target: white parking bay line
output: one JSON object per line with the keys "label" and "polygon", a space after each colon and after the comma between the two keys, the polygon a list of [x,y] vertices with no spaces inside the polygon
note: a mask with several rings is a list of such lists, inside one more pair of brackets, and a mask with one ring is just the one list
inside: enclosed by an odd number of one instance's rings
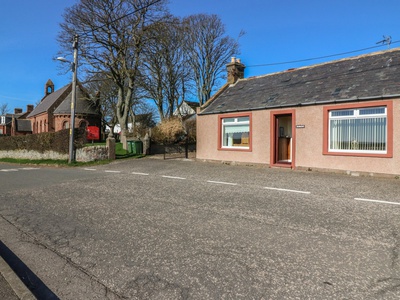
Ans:
{"label": "white parking bay line", "polygon": [[19,170],[17,169],[1,169],[0,171],[5,172],[15,172]]}
{"label": "white parking bay line", "polygon": [[95,171],[98,169],[90,168],[84,168],[84,170],[89,171]]}
{"label": "white parking bay line", "polygon": [[38,170],[41,168],[27,167],[23,167],[25,168],[20,168],[20,170]]}
{"label": "white parking bay line", "polygon": [[264,189],[274,190],[281,191],[296,193],[309,194],[311,193],[307,191],[294,190],[288,189],[278,188],[268,187],[264,187]]}
{"label": "white parking bay line", "polygon": [[106,170],[103,172],[110,173],[121,173],[121,171],[111,170]]}
{"label": "white parking bay line", "polygon": [[378,200],[371,199],[359,198],[354,198],[354,200],[361,201],[377,203],[386,204],[396,205],[400,205],[400,203],[398,202],[393,202]]}
{"label": "white parking bay line", "polygon": [[174,179],[185,180],[186,178],[179,177],[173,176],[162,175],[161,177],[166,178]]}
{"label": "white parking bay line", "polygon": [[237,185],[237,183],[224,182],[220,181],[213,181],[209,180],[206,182],[211,183],[217,184],[232,185]]}
{"label": "white parking bay line", "polygon": [[146,173],[134,172],[130,173],[136,175],[148,176],[150,174]]}

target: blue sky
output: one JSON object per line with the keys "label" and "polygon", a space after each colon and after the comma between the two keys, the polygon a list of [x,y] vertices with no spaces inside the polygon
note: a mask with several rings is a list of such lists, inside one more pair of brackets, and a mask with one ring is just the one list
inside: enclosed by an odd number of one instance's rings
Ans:
{"label": "blue sky", "polygon": [[[236,38],[242,29],[246,34],[240,38],[241,52],[238,56],[246,66],[245,77],[255,76],[301,66],[310,65],[326,61],[387,49],[386,46],[345,55],[297,63],[254,67],[261,65],[306,59],[353,51],[377,46],[375,43],[383,39],[383,35],[391,36],[393,42],[400,41],[400,0],[303,0],[249,0],[245,1],[233,0],[170,0],[170,8],[172,13],[179,16],[201,13],[218,14],[222,20],[229,35]],[[27,104],[37,104],[44,95],[44,85],[48,79],[52,79],[57,90],[71,81],[71,74],[60,74],[59,62],[53,60],[59,48],[56,39],[63,13],[65,8],[75,4],[78,0],[37,0],[33,1],[19,0],[3,0],[0,14],[0,104],[7,103],[11,113],[16,106],[25,109]],[[400,47],[400,42],[391,44],[391,48]]]}

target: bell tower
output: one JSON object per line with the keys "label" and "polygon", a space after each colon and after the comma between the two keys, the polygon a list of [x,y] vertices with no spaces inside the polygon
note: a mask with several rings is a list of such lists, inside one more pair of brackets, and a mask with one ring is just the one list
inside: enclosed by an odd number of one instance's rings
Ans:
{"label": "bell tower", "polygon": [[50,79],[46,82],[45,87],[45,96],[46,96],[54,92],[54,84]]}

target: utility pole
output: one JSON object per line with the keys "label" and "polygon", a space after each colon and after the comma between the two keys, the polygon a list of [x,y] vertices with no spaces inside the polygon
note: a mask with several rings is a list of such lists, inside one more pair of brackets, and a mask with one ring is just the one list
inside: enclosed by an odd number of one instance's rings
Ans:
{"label": "utility pole", "polygon": [[72,82],[71,106],[70,132],[69,137],[70,137],[69,142],[69,158],[68,162],[69,164],[75,161],[75,153],[74,140],[75,118],[76,95],[77,76],[78,54],[78,40],[79,36],[76,34],[74,37],[73,45],[74,53],[74,59],[72,65],[71,63],[73,75]]}

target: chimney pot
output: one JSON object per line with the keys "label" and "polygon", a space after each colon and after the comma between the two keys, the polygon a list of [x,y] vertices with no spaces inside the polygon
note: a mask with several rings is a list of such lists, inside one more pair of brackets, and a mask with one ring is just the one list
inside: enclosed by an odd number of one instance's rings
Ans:
{"label": "chimney pot", "polygon": [[243,79],[244,77],[244,70],[245,68],[244,64],[241,63],[241,60],[234,57],[232,57],[230,63],[226,65],[227,71],[227,82],[228,84],[232,84],[236,83],[239,79]]}

